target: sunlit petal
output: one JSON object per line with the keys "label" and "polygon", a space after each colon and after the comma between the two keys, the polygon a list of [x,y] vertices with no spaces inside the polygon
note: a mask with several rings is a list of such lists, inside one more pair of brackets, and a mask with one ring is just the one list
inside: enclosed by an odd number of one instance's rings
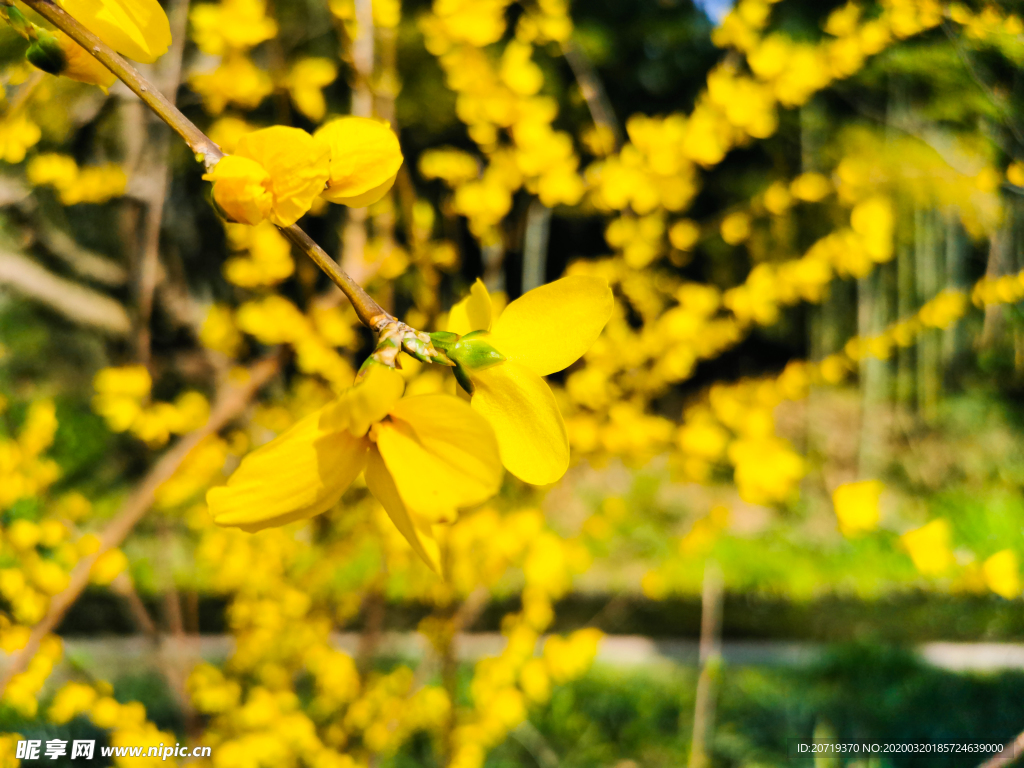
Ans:
{"label": "sunlit petal", "polygon": [[581,357],[596,340],[610,317],[613,305],[613,295],[605,279],[592,276],[569,276],[531,290],[507,306],[495,323],[490,339],[495,348],[509,359],[526,366],[539,375],[547,375],[564,369]]}
{"label": "sunlit petal", "polygon": [[525,366],[509,361],[473,374],[475,389],[471,402],[473,409],[486,418],[495,431],[502,463],[512,474],[529,483],[542,485],[554,482],[564,474],[569,462],[569,444],[565,426],[552,392],[542,378]]}
{"label": "sunlit petal", "polygon": [[328,176],[331,151],[329,146],[300,129],[284,126],[272,126],[243,135],[236,147],[236,155],[254,160],[264,167],[270,176],[274,202],[271,218],[274,224],[285,227],[292,225],[310,209],[313,201],[324,189]]}
{"label": "sunlit petal", "polygon": [[127,57],[143,63],[151,63],[168,50],[171,42],[171,34],[168,18],[157,0],[59,0],[59,5],[107,44]]}
{"label": "sunlit petal", "polygon": [[355,436],[365,435],[371,425],[383,419],[401,396],[405,385],[404,377],[394,369],[383,365],[370,365],[362,379],[340,395],[336,402],[324,410],[320,426],[325,430],[346,429]]}
{"label": "sunlit petal", "polygon": [[441,563],[440,550],[430,530],[429,524],[410,513],[406,506],[384,461],[376,449],[371,449],[368,455],[365,476],[368,489],[381,504],[391,519],[419,557],[437,573],[441,574]]}
{"label": "sunlit petal", "polygon": [[327,189],[322,196],[329,201],[356,207],[366,206],[380,199],[393,184],[403,159],[398,139],[387,122],[363,117],[346,116],[332,121],[318,129],[314,135],[331,148],[330,172]]}
{"label": "sunlit petal", "polygon": [[433,394],[401,399],[391,411],[392,421],[381,424],[377,431],[377,446],[406,505],[432,522],[450,522],[454,509],[481,503],[497,493],[501,485],[502,469],[496,438],[488,422],[463,401],[445,394]]}
{"label": "sunlit petal", "polygon": [[323,431],[319,426],[323,408],[303,419],[276,439],[247,455],[226,485],[211,489],[206,496],[210,512],[218,525],[239,527],[247,531],[254,531],[314,516],[334,506],[365,464],[369,440],[355,437],[347,431]]}
{"label": "sunlit petal", "polygon": [[450,311],[447,326],[448,331],[462,335],[478,330],[489,330],[491,326],[492,314],[492,303],[487,290],[482,281],[478,278],[472,286],[468,295],[462,300],[453,306]]}

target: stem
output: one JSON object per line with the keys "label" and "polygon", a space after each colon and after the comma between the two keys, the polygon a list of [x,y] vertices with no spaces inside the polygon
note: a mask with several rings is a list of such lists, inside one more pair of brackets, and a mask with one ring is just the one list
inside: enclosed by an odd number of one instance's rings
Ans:
{"label": "stem", "polygon": [[309,235],[296,225],[280,229],[284,235],[318,265],[323,272],[337,285],[351,302],[361,322],[376,333],[395,319],[375,302],[356,281],[351,278]]}
{"label": "stem", "polygon": [[[186,117],[156,88],[123,58],[70,15],[49,0],[25,0],[27,5],[64,32],[119,78],[166,123],[182,137],[188,145],[203,161],[208,170],[225,155],[218,146]],[[376,332],[395,320],[385,311],[302,230],[296,225],[281,229],[282,233],[317,264],[351,301],[361,322]]]}

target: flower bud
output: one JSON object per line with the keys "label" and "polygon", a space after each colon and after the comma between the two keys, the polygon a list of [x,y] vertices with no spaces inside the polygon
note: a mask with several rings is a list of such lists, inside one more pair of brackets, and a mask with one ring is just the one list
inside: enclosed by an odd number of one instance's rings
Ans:
{"label": "flower bud", "polygon": [[27,59],[34,67],[50,74],[67,77],[77,81],[96,85],[106,90],[115,82],[116,76],[64,33],[59,30],[54,33],[44,30],[38,30],[37,37],[25,54]]}
{"label": "flower bud", "polygon": [[492,367],[506,361],[506,358],[487,341],[487,331],[475,331],[461,337],[455,343],[443,349],[455,364],[454,373],[458,382],[468,393],[472,394],[474,390],[471,379],[472,374]]}

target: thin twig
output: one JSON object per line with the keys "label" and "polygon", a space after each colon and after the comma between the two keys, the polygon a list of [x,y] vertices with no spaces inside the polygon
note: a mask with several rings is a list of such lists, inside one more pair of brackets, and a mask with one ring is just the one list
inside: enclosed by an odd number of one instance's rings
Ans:
{"label": "thin twig", "polygon": [[[157,135],[150,152],[145,153],[145,170],[151,183],[144,185],[146,210],[143,227],[142,251],[137,281],[137,350],[140,363],[148,367],[151,361],[152,314],[155,290],[160,278],[160,235],[170,175],[168,159],[169,149],[169,136],[162,129]],[[168,52],[161,60],[161,66],[157,78],[163,90],[175,97],[180,82],[181,68],[188,17],[188,0],[176,0],[168,10],[173,42]]]}
{"label": "thin twig", "polygon": [[621,145],[622,137],[615,114],[604,88],[589,58],[576,42],[570,38],[561,44],[563,55],[570,66],[576,79],[581,93],[587,104],[593,120],[596,125],[605,127],[611,131],[615,141],[616,151]]}
{"label": "thin twig", "polygon": [[128,313],[122,305],[112,298],[92,289],[55,275],[29,258],[19,254],[0,251],[0,285],[7,285],[29,298],[45,304],[74,322],[89,325],[116,336],[124,336],[129,333],[131,325]]}
{"label": "thin twig", "polygon": [[27,103],[46,75],[42,71],[37,71],[32,74],[26,82],[24,82],[18,90],[14,99],[9,106],[5,113],[4,117],[10,117],[18,113]]}
{"label": "thin twig", "polygon": [[210,417],[203,427],[184,436],[152,467],[142,481],[124,503],[118,513],[100,535],[100,547],[96,552],[81,559],[71,573],[68,586],[52,598],[46,616],[33,627],[27,644],[11,656],[0,678],[0,694],[5,691],[12,678],[24,670],[39,648],[41,641],[58,626],[66,613],[89,583],[90,571],[97,558],[105,552],[118,547],[150,508],[159,487],[172,477],[192,450],[207,437],[217,432],[242,412],[259,389],[280,370],[280,356],[273,355],[261,360],[251,367],[246,382],[241,385],[229,385],[220,391]]}
{"label": "thin twig", "polygon": [[378,305],[355,280],[350,277],[330,256],[297,225],[280,229],[286,237],[319,266],[322,271],[342,290],[352,303],[361,322],[375,332],[379,332],[381,328],[394,321],[393,317]]}

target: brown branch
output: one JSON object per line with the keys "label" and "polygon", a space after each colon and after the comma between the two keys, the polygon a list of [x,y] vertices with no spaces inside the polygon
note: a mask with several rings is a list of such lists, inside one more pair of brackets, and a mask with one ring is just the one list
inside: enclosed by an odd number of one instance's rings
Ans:
{"label": "brown branch", "polygon": [[133,619],[139,630],[155,643],[159,641],[159,632],[143,601],[136,590],[131,578],[127,572],[122,572],[110,584],[112,591],[125,600]]}
{"label": "brown branch", "polygon": [[589,58],[572,38],[562,43],[563,55],[570,66],[593,119],[596,125],[605,127],[612,131],[617,150],[621,145],[622,137],[614,111],[601,82]]}
{"label": "brown branch", "polygon": [[314,241],[297,224],[286,228],[281,228],[282,233],[305,254],[315,262],[342,291],[349,298],[361,322],[375,332],[379,332],[381,328],[396,320],[375,302],[356,281],[352,278]]}
{"label": "brown branch", "polygon": [[[145,175],[150,183],[144,185],[146,210],[143,227],[142,250],[137,286],[137,349],[139,361],[148,367],[151,359],[151,322],[155,290],[161,274],[159,254],[160,236],[163,219],[163,213],[170,177],[168,160],[169,142],[165,129],[157,135],[152,151],[143,155],[146,159]],[[188,15],[188,0],[176,0],[169,11],[173,42],[169,51],[161,60],[161,67],[157,77],[161,90],[176,95],[179,86]]]}
{"label": "brown branch", "polygon": [[131,325],[127,312],[121,304],[106,295],[53,274],[29,258],[20,254],[0,252],[0,284],[6,284],[25,296],[45,304],[74,322],[89,325],[116,336],[123,336],[129,333]]}
{"label": "brown branch", "polygon": [[112,287],[124,285],[128,280],[128,273],[123,267],[112,260],[80,246],[71,236],[48,221],[41,220],[35,228],[34,235],[38,242],[51,254],[60,259],[82,277]]}
{"label": "brown branch", "polygon": [[203,427],[184,436],[162,456],[123,504],[119,512],[100,535],[101,545],[97,552],[80,560],[70,575],[69,585],[51,599],[47,613],[41,621],[33,627],[28,644],[11,656],[0,680],[0,695],[5,690],[13,677],[24,670],[37,651],[42,640],[57,627],[68,610],[88,585],[91,568],[99,556],[108,550],[118,547],[150,508],[159,487],[172,477],[189,454],[204,439],[217,432],[241,413],[259,389],[277,373],[280,367],[279,357],[274,355],[261,360],[250,368],[247,381],[241,386],[229,385],[220,390],[208,420]]}

